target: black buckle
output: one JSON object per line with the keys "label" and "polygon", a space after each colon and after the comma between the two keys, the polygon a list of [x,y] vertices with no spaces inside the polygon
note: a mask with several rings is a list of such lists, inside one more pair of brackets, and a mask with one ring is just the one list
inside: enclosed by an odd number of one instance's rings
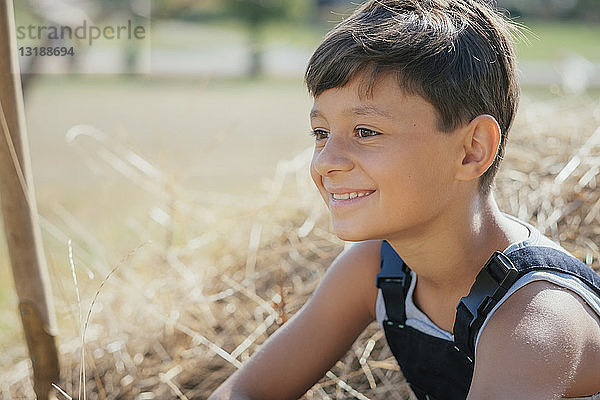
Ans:
{"label": "black buckle", "polygon": [[396,275],[392,276],[386,276],[381,274],[383,273],[378,273],[376,283],[377,287],[381,289],[383,284],[387,283],[398,284],[404,288],[406,284],[406,274],[405,274],[401,276]]}
{"label": "black buckle", "polygon": [[454,330],[456,344],[472,358],[474,354],[475,339],[488,314],[506,293],[518,278],[518,271],[508,257],[504,253],[495,252],[478,274],[473,285],[470,290],[469,294],[461,299],[458,305]]}
{"label": "black buckle", "polygon": [[410,272],[405,274],[403,270],[401,275],[396,274],[392,276],[381,273],[377,275],[377,287],[381,289],[386,309],[386,313],[389,321],[394,321],[395,323],[404,324],[406,319],[405,304],[406,295],[410,286],[411,280]]}
{"label": "black buckle", "polygon": [[386,241],[383,240],[380,253],[381,272],[377,274],[376,281],[377,287],[381,290],[387,314],[388,320],[393,321],[403,325],[406,319],[405,306],[405,300],[411,281],[411,271],[401,258]]}

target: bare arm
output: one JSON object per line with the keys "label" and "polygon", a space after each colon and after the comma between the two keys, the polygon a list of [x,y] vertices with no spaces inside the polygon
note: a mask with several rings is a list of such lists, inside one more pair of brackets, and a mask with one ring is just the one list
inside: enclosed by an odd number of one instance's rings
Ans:
{"label": "bare arm", "polygon": [[377,290],[375,286],[375,277],[379,270],[379,252],[380,242],[376,241],[356,244],[344,252],[334,261],[311,298],[297,314],[266,341],[257,353],[212,394],[209,400],[234,399],[238,400],[257,399],[295,399],[299,397],[324,375],[329,368],[347,351],[358,336],[374,318]]}
{"label": "bare arm", "polygon": [[599,348],[600,335],[597,316],[578,295],[547,282],[540,281],[528,284],[513,294],[494,314],[482,333],[476,351],[475,371],[468,399],[484,400],[489,399],[540,400],[559,399],[565,395],[571,397],[593,394],[600,391],[598,376],[597,367],[600,356]]}

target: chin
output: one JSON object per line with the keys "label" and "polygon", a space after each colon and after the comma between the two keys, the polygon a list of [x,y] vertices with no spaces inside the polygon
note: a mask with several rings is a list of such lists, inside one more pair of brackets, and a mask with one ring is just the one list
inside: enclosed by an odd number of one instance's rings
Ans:
{"label": "chin", "polygon": [[369,240],[368,238],[361,238],[354,236],[347,236],[341,235],[336,233],[336,236],[341,240],[345,242],[359,242]]}
{"label": "chin", "polygon": [[334,232],[338,238],[344,241],[351,242],[356,242],[369,240],[376,239],[376,238],[370,236],[365,234],[365,232],[359,232],[359,230],[355,228],[353,229],[342,229],[334,226]]}

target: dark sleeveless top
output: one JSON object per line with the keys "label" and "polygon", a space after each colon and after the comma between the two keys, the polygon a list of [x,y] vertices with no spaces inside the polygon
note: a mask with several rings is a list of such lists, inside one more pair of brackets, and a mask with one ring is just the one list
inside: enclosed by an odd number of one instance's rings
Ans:
{"label": "dark sleeveless top", "polygon": [[385,240],[381,247],[381,271],[377,276],[377,286],[381,289],[388,319],[382,321],[387,341],[405,377],[419,400],[447,399],[452,400],[466,399],[472,379],[474,365],[475,341],[478,332],[490,311],[520,277],[534,271],[551,271],[576,276],[600,298],[600,276],[589,267],[569,254],[554,248],[543,246],[529,246],[516,249],[505,254],[496,251],[478,275],[468,296],[462,298],[457,308],[456,320],[453,329],[454,341],[445,340],[425,333],[406,325],[405,298],[410,286],[411,272],[409,268],[389,244]]}

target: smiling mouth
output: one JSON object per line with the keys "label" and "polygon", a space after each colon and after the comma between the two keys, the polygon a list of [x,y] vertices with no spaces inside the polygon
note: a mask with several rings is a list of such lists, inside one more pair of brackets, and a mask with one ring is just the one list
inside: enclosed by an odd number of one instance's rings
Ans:
{"label": "smiling mouth", "polygon": [[367,196],[373,193],[375,191],[371,190],[369,191],[359,191],[343,193],[331,193],[332,198],[335,200],[349,200],[353,199]]}

